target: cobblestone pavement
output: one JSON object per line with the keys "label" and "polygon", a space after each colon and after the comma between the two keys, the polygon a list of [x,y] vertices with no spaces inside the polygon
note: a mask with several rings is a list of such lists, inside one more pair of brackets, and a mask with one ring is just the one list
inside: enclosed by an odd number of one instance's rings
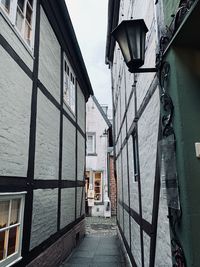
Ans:
{"label": "cobblestone pavement", "polygon": [[126,267],[124,256],[122,251],[120,242],[117,236],[117,232],[116,221],[115,217],[110,218],[90,217],[86,217],[86,235],[79,245],[72,253],[70,256],[60,267]]}

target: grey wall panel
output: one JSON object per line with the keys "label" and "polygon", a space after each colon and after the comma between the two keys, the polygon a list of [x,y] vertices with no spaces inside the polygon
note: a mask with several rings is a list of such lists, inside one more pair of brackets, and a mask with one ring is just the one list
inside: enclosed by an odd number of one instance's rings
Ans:
{"label": "grey wall panel", "polygon": [[76,139],[76,135],[75,137],[76,132],[75,127],[70,123],[68,119],[64,117],[63,120],[63,138],[62,165],[62,179],[67,180],[74,180],[74,182],[76,178],[75,175],[75,160],[76,162],[75,155],[75,151],[76,145],[75,147]]}
{"label": "grey wall panel", "polygon": [[123,189],[124,203],[128,205],[129,207],[129,197],[128,178],[127,161],[127,156],[126,145],[125,145],[122,151],[122,160],[123,176]]}
{"label": "grey wall panel", "polygon": [[37,121],[36,132],[36,145],[35,168],[35,179],[58,179],[59,157],[59,135],[60,115],[59,111],[39,90],[38,93]]}
{"label": "grey wall panel", "polygon": [[124,121],[121,132],[122,138],[122,144],[124,140],[125,140],[127,132],[126,129],[126,120],[124,120]]}
{"label": "grey wall panel", "polygon": [[118,187],[117,185],[118,191],[118,199],[122,201],[122,181],[121,166],[121,156],[119,157],[118,158],[116,162],[117,172],[117,179]]}
{"label": "grey wall panel", "polygon": [[139,182],[135,181],[134,172],[133,153],[133,145],[132,136],[130,136],[128,140],[128,155],[129,167],[129,171],[130,189],[130,207],[138,213],[139,213],[139,198],[138,187],[138,183]]}
{"label": "grey wall panel", "polygon": [[159,204],[158,224],[157,233],[157,238],[156,251],[155,262],[155,266],[172,266],[171,244],[170,235],[169,224],[169,220],[167,216],[168,214],[168,209],[166,199],[163,198],[161,193],[161,196]]}
{"label": "grey wall panel", "polygon": [[81,134],[79,132],[78,134],[78,147],[77,164],[77,176],[78,180],[82,181],[84,179],[84,175],[85,159],[85,140]]}
{"label": "grey wall panel", "polygon": [[123,231],[124,228],[123,226],[124,222],[123,209],[121,205],[119,206],[120,220],[120,226]]}
{"label": "grey wall panel", "polygon": [[85,123],[86,109],[85,98],[79,86],[78,85],[77,96],[77,105],[78,103],[77,110],[77,120],[78,124],[83,131],[85,132]]}
{"label": "grey wall panel", "polygon": [[82,187],[78,187],[77,190],[77,206],[76,215],[78,219],[80,216],[81,213],[82,215],[82,208],[84,208],[80,206],[83,204],[81,204],[83,199],[82,197],[84,194],[84,188]]}
{"label": "grey wall panel", "polygon": [[27,174],[28,155],[29,143],[30,118],[31,106],[32,82],[26,75],[5,51],[0,45],[0,115],[0,164],[0,175],[19,176],[26,176]]}
{"label": "grey wall panel", "polygon": [[82,206],[81,215],[85,214],[85,187],[83,187],[82,201]]}
{"label": "grey wall panel", "polygon": [[138,266],[142,266],[141,261],[141,246],[140,231],[140,227],[131,217],[131,247],[133,256],[137,265]]}
{"label": "grey wall panel", "polygon": [[68,188],[64,189],[61,189],[61,210],[60,227],[62,228],[66,226],[70,223],[74,221],[75,219],[75,188]]}
{"label": "grey wall panel", "polygon": [[52,189],[54,190],[49,189],[41,190],[43,189],[39,189],[34,191],[33,200],[33,213],[32,222],[31,237],[31,241],[30,248],[32,249],[41,243],[48,238],[57,231],[57,207],[58,193],[58,189]]}
{"label": "grey wall panel", "polygon": [[[147,267],[149,266],[150,252],[150,237],[144,232],[143,233],[144,250],[144,266]],[[170,265],[169,267],[171,267]]]}
{"label": "grey wall panel", "polygon": [[40,37],[40,42],[39,65],[39,78],[40,80],[49,91],[56,99],[59,103],[60,101],[60,68],[61,64],[60,60],[61,56],[60,57],[61,51],[60,46],[57,39],[47,18],[45,14],[43,9],[41,7],[41,14]]}
{"label": "grey wall panel", "polygon": [[144,112],[138,122],[138,131],[140,166],[141,183],[142,201],[142,205],[143,217],[150,222],[152,217],[153,197],[154,187],[155,171],[156,159],[157,147],[158,133],[159,117],[160,107],[159,92],[160,91],[156,90]]}
{"label": "grey wall panel", "polygon": [[129,215],[125,209],[124,212],[124,234],[127,242],[130,248],[130,234],[129,219]]}
{"label": "grey wall panel", "polygon": [[118,202],[117,207],[117,219],[120,224],[121,217],[120,216],[120,211],[119,213],[120,209],[120,206]]}
{"label": "grey wall panel", "polygon": [[0,15],[0,25],[1,25],[0,29],[0,33],[12,47],[14,50],[24,62],[30,69],[31,70],[33,70],[33,49],[29,47],[17,31],[6,17],[1,14]]}

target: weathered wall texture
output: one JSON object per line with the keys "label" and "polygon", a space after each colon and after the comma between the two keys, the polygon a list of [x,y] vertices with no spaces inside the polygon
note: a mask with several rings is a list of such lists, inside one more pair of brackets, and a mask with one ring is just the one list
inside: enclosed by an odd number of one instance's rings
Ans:
{"label": "weathered wall texture", "polygon": [[36,145],[35,168],[35,179],[58,179],[59,159],[59,134],[60,116],[59,111],[39,90],[38,95],[37,122]]}
{"label": "weathered wall texture", "polygon": [[1,27],[0,30],[0,34],[5,38],[8,43],[12,45],[12,47],[14,50],[25,63],[32,72],[33,69],[33,50],[31,49],[27,45],[23,39],[14,27],[11,26],[11,23],[5,14],[4,16],[3,13],[0,13],[0,23]]}
{"label": "weathered wall texture", "polygon": [[[63,118],[63,145],[62,172],[62,179],[75,181],[75,160],[76,162],[75,153],[76,131],[74,126],[65,118]],[[70,158],[69,156],[70,154]]]}
{"label": "weathered wall texture", "polygon": [[59,103],[60,101],[60,73],[61,67],[60,69],[61,61],[61,49],[57,39],[53,30],[42,8],[41,9],[40,38],[39,61],[39,79],[48,90],[54,97]]}
{"label": "weathered wall texture", "polygon": [[57,208],[58,202],[57,204],[58,194],[58,189],[48,189],[42,190],[44,189],[39,189],[34,191],[33,202],[33,211],[32,224],[31,245],[31,249],[35,247],[48,238],[57,231]]}
{"label": "weathered wall texture", "polygon": [[[13,176],[17,176],[26,177],[27,173],[28,159],[29,135],[30,123],[31,101],[32,83],[28,77],[18,66],[15,62],[6,52],[1,46],[0,48],[0,68],[1,72],[0,79],[0,88],[2,88],[1,92],[0,103],[1,116],[0,117],[0,146],[1,150],[0,157],[0,175]],[[18,97],[18,101],[16,101],[16,96]],[[4,30],[1,27],[0,31]],[[21,76],[21,79],[17,78]]]}

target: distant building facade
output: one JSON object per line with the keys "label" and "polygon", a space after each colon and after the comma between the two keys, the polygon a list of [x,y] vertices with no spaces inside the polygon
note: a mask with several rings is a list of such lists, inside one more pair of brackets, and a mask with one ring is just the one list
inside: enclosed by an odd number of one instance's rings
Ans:
{"label": "distant building facade", "polygon": [[[111,204],[109,195],[110,193],[110,179],[113,179],[113,174],[110,170],[110,154],[112,151],[112,147],[109,147],[109,139],[111,132],[112,126],[105,112],[108,108],[104,106],[103,109],[95,97],[96,96],[92,96],[89,100],[86,106],[86,134],[87,138],[86,153],[86,189],[87,197],[89,198],[87,203],[89,207],[88,211],[89,215],[94,216],[111,216]],[[93,191],[91,197],[88,194],[88,189]]]}
{"label": "distant building facade", "polygon": [[63,259],[67,257],[80,238],[84,235],[84,202],[85,135],[85,129],[86,101],[93,92],[64,0],[59,1],[45,0],[6,1],[0,0],[0,122],[0,261],[0,267],[11,266],[58,266]]}
{"label": "distant building facade", "polygon": [[[195,29],[199,23],[200,1],[191,0],[178,0],[174,1],[160,0],[155,1],[145,0],[115,0],[109,0],[108,31],[106,53],[106,62],[110,67],[112,76],[113,118],[115,167],[117,178],[118,197],[117,202],[117,219],[120,232],[133,266],[193,266],[198,267],[200,262],[198,225],[200,221],[199,205],[200,201],[199,188],[200,163],[198,154],[200,133],[199,114],[200,82],[199,75],[199,53],[200,43],[198,35]],[[143,19],[149,29],[146,40],[144,68],[153,68],[157,62],[158,73],[130,73],[125,63],[119,47],[110,34],[121,21],[131,19]]]}

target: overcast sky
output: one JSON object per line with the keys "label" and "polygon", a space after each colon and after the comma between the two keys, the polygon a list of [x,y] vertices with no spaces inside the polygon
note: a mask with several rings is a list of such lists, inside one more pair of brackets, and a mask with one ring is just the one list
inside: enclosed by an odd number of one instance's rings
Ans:
{"label": "overcast sky", "polygon": [[107,25],[107,12],[108,0],[65,0],[67,5],[77,38],[86,66],[91,83],[93,88],[94,94],[98,100],[100,104],[108,104],[110,109],[112,107],[111,96],[111,92],[110,71],[105,63],[105,49],[106,45]]}

